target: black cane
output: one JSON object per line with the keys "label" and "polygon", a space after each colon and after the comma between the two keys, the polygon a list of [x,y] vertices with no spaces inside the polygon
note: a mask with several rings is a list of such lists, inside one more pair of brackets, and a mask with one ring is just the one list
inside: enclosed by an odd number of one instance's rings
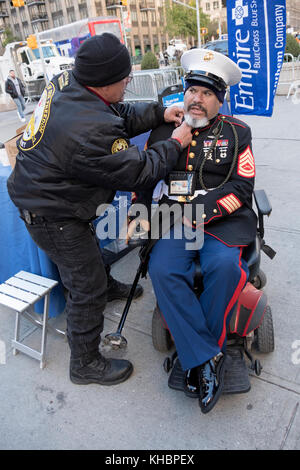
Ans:
{"label": "black cane", "polygon": [[116,333],[110,333],[105,336],[104,343],[111,346],[116,349],[121,348],[125,348],[127,345],[127,341],[125,337],[121,335],[121,333],[125,323],[130,306],[142,271],[143,266],[143,262],[141,261],[139,266],[133,283],[128,297],[117,329]]}

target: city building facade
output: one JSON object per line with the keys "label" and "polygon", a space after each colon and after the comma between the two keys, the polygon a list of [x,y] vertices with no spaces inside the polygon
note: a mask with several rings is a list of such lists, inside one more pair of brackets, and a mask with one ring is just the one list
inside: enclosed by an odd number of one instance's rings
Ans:
{"label": "city building facade", "polygon": [[287,14],[287,31],[294,32],[299,32],[300,34],[300,4],[299,0],[286,0]]}
{"label": "city building facade", "polygon": [[[76,21],[85,18],[90,18],[102,16],[116,16],[120,18],[125,32],[125,41],[133,57],[143,55],[149,50],[157,53],[165,50],[171,38],[166,29],[166,4],[172,4],[172,0],[25,0],[24,7],[13,7],[10,0],[0,0],[0,48],[2,44],[4,31],[9,28],[14,36],[24,41],[30,34],[34,34],[35,30],[42,31]],[[226,26],[226,0],[199,0],[199,5],[204,13],[210,16],[211,20],[219,23],[219,33],[224,32],[224,23]],[[294,31],[300,31],[300,0],[286,0],[287,10],[287,26]],[[182,3],[188,4],[190,0],[181,0]],[[196,40],[190,40],[190,45],[194,45]]]}
{"label": "city building facade", "polygon": [[[211,21],[216,21],[221,24],[227,21],[227,10],[226,6],[227,2],[226,0],[200,0],[200,5],[204,13],[210,16]],[[286,0],[287,24],[287,31],[293,32],[300,31],[300,0]]]}
{"label": "city building facade", "polygon": [[132,56],[143,55],[149,50],[156,52],[165,50],[168,44],[169,38],[166,27],[165,0],[127,0],[122,1],[128,5],[123,5],[121,1],[115,0],[27,0],[23,7],[12,7],[10,0],[0,0],[0,39],[7,27],[12,31],[13,35],[21,40],[25,40],[30,34],[34,34],[35,30],[39,32],[53,28],[85,18],[91,18],[105,16],[117,16],[121,21],[124,28],[126,43],[131,52]]}

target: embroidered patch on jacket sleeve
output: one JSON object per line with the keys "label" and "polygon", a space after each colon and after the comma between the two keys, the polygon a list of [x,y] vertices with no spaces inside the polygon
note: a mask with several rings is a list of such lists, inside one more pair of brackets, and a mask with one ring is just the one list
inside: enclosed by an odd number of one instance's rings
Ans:
{"label": "embroidered patch on jacket sleeve", "polygon": [[230,214],[241,207],[242,205],[241,201],[232,193],[218,200],[217,202],[222,205],[229,214]]}
{"label": "embroidered patch on jacket sleeve", "polygon": [[237,172],[240,176],[248,178],[253,178],[255,175],[255,163],[253,155],[251,151],[250,146],[248,146],[245,151],[241,154],[239,155]]}

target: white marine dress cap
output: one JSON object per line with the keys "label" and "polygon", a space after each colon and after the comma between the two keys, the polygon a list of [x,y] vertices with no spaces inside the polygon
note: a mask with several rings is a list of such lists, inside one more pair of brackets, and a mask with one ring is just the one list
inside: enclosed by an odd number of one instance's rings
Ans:
{"label": "white marine dress cap", "polygon": [[211,50],[199,48],[195,48],[185,52],[181,58],[181,64],[185,72],[185,80],[198,80],[205,83],[206,82],[214,86],[220,90],[238,83],[241,79],[242,73],[238,65],[225,55]]}

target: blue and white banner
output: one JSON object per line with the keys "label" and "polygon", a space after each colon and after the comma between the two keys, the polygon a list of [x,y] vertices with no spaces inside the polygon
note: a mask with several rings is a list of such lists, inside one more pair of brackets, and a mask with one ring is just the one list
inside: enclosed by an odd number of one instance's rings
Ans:
{"label": "blue and white banner", "polygon": [[284,57],[286,37],[286,0],[227,0],[228,41],[229,57],[238,64],[242,72],[242,80],[230,89],[231,105],[231,114],[247,114],[271,116],[273,111],[274,98]]}

